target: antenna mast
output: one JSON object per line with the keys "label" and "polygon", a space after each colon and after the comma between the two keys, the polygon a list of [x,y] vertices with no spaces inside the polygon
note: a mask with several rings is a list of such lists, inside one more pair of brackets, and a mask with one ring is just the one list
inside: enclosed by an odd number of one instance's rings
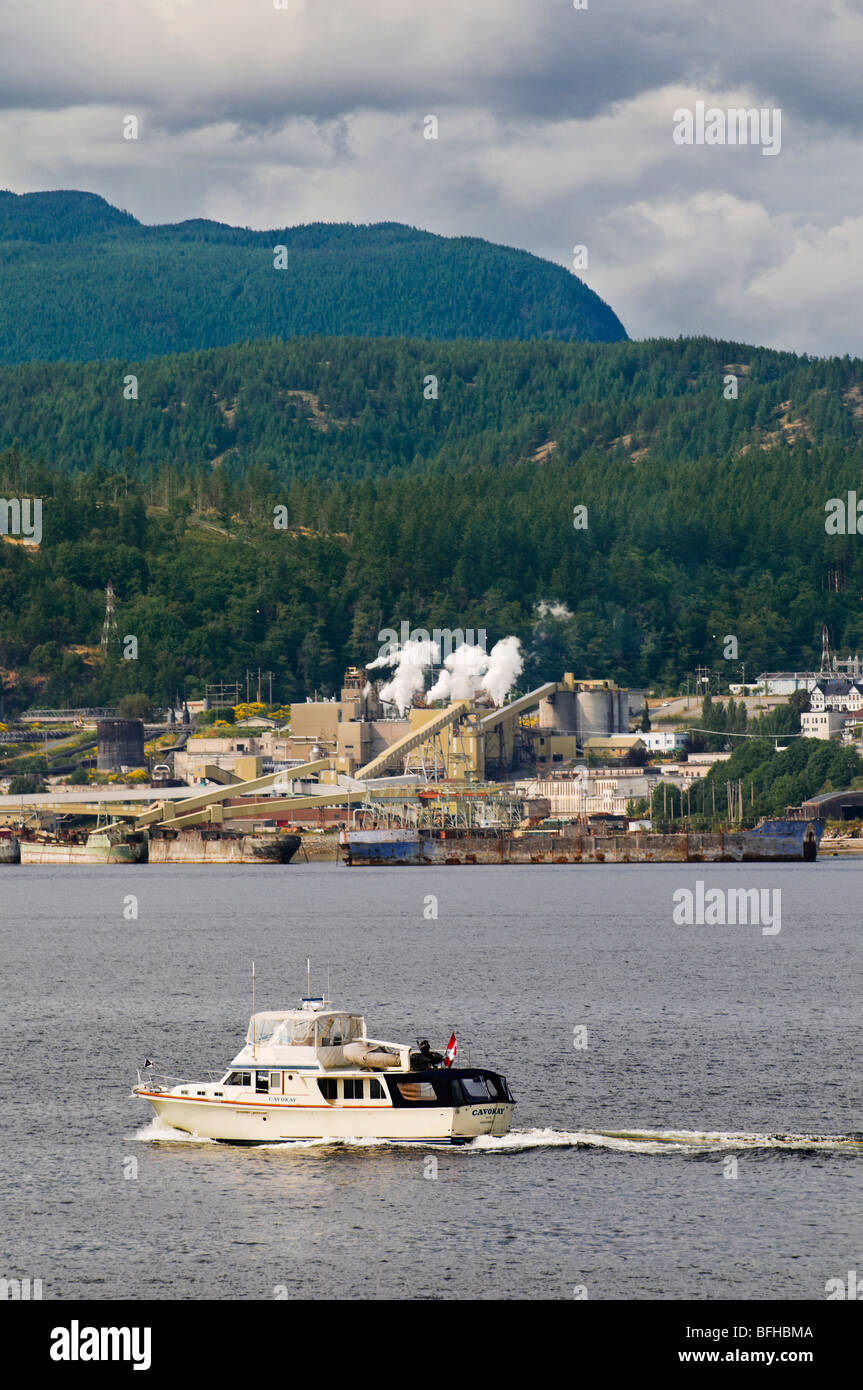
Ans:
{"label": "antenna mast", "polygon": [[256,1060],[256,1040],[255,1015],[255,963],[253,959],[252,964],[251,980],[252,982],[252,1031],[253,1035],[252,1042],[252,1052],[253,1060]]}

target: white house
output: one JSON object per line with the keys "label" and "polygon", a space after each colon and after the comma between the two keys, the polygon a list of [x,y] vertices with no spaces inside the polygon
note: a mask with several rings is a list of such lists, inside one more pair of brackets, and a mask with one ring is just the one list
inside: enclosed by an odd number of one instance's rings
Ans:
{"label": "white house", "polygon": [[846,720],[845,712],[830,710],[803,713],[801,715],[801,729],[804,737],[822,739],[829,739],[843,732]]}
{"label": "white house", "polygon": [[652,730],[640,734],[649,752],[671,753],[672,754],[683,749],[686,745],[688,735],[684,732],[665,730]]}
{"label": "white house", "polygon": [[822,680],[817,683],[810,695],[810,705],[812,713],[822,713],[826,711],[840,711],[856,713],[863,709],[863,682],[841,678]]}
{"label": "white house", "polygon": [[760,674],[757,679],[757,688],[761,690],[768,695],[789,695],[799,689],[811,691],[819,678],[815,674],[808,672],[766,672]]}

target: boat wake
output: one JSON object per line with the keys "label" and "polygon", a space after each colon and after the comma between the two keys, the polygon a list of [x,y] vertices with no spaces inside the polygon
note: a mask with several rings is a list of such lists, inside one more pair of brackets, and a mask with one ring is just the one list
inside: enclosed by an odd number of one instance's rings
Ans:
{"label": "boat wake", "polygon": [[154,1119],[130,1137],[136,1141],[141,1142],[169,1142],[176,1143],[209,1144],[217,1142],[208,1138],[203,1138],[175,1128],[155,1117]]}
{"label": "boat wake", "polygon": [[[639,1154],[714,1152],[757,1150],[854,1153],[863,1156],[863,1135],[845,1136],[680,1130],[566,1131],[536,1128],[528,1130],[512,1130],[504,1136],[479,1136],[465,1146],[453,1148],[452,1152],[495,1154],[517,1153],[538,1149],[596,1148]],[[314,1148],[425,1148],[423,1142],[360,1138],[321,1137],[255,1145],[255,1149],[286,1150]],[[139,1142],[151,1142],[213,1145],[218,1141],[193,1135],[155,1119],[132,1137]],[[440,1142],[428,1141],[427,1148],[441,1148]]]}
{"label": "boat wake", "polygon": [[548,1129],[534,1129],[524,1131],[512,1130],[505,1136],[480,1136],[469,1147],[472,1152],[496,1153],[517,1152],[540,1148],[600,1148],[632,1153],[693,1152],[705,1151],[762,1150],[831,1152],[856,1152],[863,1156],[863,1135],[835,1136],[792,1134],[762,1134],[743,1132],[667,1130],[586,1131],[559,1131]]}

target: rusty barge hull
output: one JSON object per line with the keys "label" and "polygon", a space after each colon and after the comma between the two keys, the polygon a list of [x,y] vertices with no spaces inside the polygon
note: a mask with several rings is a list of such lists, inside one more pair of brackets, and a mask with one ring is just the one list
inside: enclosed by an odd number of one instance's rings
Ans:
{"label": "rusty barge hull", "polygon": [[678,834],[564,835],[548,834],[508,835],[446,835],[408,831],[348,832],[342,843],[346,863],[352,866],[548,864],[778,862],[813,861],[817,852],[817,839],[795,841],[783,836],[757,835],[747,831],[720,833]]}

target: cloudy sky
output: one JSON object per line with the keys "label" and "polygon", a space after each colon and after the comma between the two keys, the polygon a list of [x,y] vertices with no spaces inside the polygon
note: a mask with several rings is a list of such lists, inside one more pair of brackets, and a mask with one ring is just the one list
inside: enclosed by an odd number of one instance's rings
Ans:
{"label": "cloudy sky", "polygon": [[[402,221],[444,234],[470,234],[521,247],[571,267],[573,245],[588,247],[587,282],[613,306],[632,337],[702,333],[821,354],[863,352],[863,0],[591,0],[578,11],[570,0],[111,0],[2,0],[0,11],[0,186],[23,192],[60,187],[93,190],[148,223],[202,216],[263,229],[310,221]],[[719,108],[781,109],[781,151],[766,157],[760,146],[682,145],[673,141],[674,112],[700,102]],[[123,140],[123,118],[134,113],[141,123],[138,141]],[[427,115],[438,117],[438,140],[422,135]]]}

